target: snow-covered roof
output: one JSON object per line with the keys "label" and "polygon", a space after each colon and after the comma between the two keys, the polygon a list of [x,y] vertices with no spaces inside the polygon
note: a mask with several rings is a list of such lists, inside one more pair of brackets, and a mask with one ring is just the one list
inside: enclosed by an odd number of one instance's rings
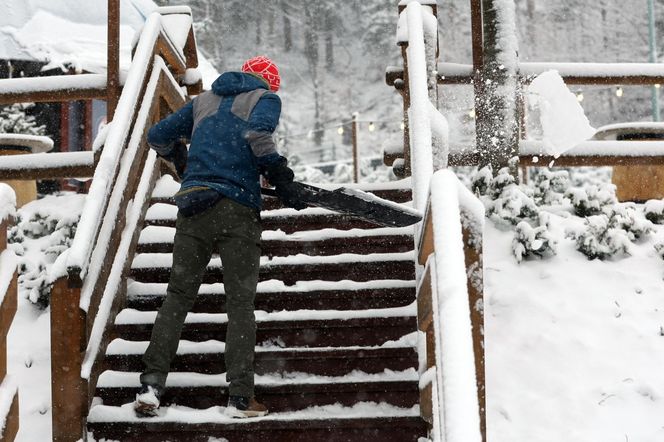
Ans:
{"label": "snow-covered roof", "polygon": [[[81,2],[74,0],[26,0],[18,2],[14,0],[0,0],[0,8],[3,12],[0,16],[0,59],[35,61],[46,62],[49,69],[71,63],[77,70],[98,73],[106,73],[107,0],[88,0]],[[121,22],[121,65],[126,66],[129,61],[131,44],[136,31],[142,27],[147,16],[158,7],[151,0],[120,0]]]}
{"label": "snow-covered roof", "polygon": [[[78,72],[106,74],[107,34],[107,0],[87,0],[83,2],[76,0],[0,0],[0,8],[3,12],[0,16],[0,60],[14,60],[37,61],[46,63],[45,70],[61,67],[72,67]],[[131,58],[131,46],[136,34],[143,26],[147,17],[158,8],[152,0],[120,0],[121,21],[120,38],[120,71],[128,71]],[[199,67],[205,88],[209,89],[211,84],[219,75],[215,68],[199,52]]]}

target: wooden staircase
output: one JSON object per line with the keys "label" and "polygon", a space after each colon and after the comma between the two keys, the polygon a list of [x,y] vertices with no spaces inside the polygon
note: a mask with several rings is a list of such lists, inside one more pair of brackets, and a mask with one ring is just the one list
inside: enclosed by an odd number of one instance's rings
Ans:
{"label": "wooden staircase", "polygon": [[[116,317],[112,341],[108,348],[86,426],[96,440],[151,441],[366,441],[416,441],[427,434],[427,424],[420,418],[419,402],[414,263],[412,229],[381,228],[320,209],[291,210],[278,207],[274,200],[267,200],[262,215],[264,228],[260,278],[256,300],[257,342],[255,367],[257,397],[270,408],[270,416],[241,422],[222,415],[228,396],[223,353],[226,321],[223,279],[219,258],[212,259],[192,313],[187,318],[177,356],[169,376],[161,415],[153,419],[137,419],[130,408],[138,387],[142,355],[148,345],[151,327],[166,291],[172,252],[176,209],[169,197],[177,187],[165,177],[156,187],[134,259],[127,288],[127,305]],[[410,190],[392,189],[375,193],[398,202],[410,200]]]}

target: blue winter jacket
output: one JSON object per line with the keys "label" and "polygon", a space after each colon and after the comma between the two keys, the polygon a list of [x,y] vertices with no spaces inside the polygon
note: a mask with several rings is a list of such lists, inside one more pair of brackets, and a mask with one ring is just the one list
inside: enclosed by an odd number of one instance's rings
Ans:
{"label": "blue winter jacket", "polygon": [[269,86],[263,79],[251,74],[236,72],[228,72],[219,76],[212,86],[212,90],[201,94],[182,108],[154,125],[148,133],[148,144],[162,156],[172,156],[174,142],[183,138],[191,141],[186,168],[178,196],[207,189],[211,189],[241,204],[260,210],[261,202],[259,176],[260,168],[280,161],[272,135],[279,121],[282,103],[276,94],[269,92]]}

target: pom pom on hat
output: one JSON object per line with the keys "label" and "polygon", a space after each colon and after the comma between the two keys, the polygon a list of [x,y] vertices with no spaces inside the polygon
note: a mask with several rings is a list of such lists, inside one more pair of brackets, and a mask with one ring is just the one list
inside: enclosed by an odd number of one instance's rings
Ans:
{"label": "pom pom on hat", "polygon": [[242,66],[242,72],[255,74],[261,76],[269,85],[270,89],[274,92],[279,91],[280,81],[280,75],[277,66],[267,56],[258,56],[248,59]]}

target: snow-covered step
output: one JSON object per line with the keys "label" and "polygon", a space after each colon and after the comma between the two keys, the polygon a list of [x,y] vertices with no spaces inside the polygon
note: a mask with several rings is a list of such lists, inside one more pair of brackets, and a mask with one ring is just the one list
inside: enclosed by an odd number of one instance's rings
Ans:
{"label": "snow-covered step", "polygon": [[[285,256],[301,254],[312,255],[336,255],[342,253],[376,253],[387,250],[394,252],[405,252],[413,250],[413,227],[397,228],[353,229],[348,230],[330,229],[313,230],[288,234],[280,230],[263,230],[261,247],[263,256]],[[163,226],[148,226],[142,231],[139,239],[138,248],[138,253],[147,253],[151,252],[172,253],[175,234],[175,228]]]}
{"label": "snow-covered step", "polygon": [[[310,256],[302,254],[284,257],[275,257],[271,259],[262,256],[259,280],[264,281],[272,279],[283,281],[288,284],[292,284],[298,281],[315,280],[342,281],[340,280],[366,281],[386,279],[397,279],[410,280],[414,279],[414,251],[400,253],[346,254],[323,256]],[[132,264],[131,278],[143,282],[168,282],[172,261],[172,255],[167,253],[144,253],[136,255]],[[208,283],[214,283],[223,282],[223,274],[221,266],[221,261],[217,256],[210,260],[203,282]]]}
{"label": "snow-covered step", "polygon": [[[416,367],[418,362],[417,355],[414,346],[362,347],[286,348],[273,346],[265,348],[257,348],[255,359],[255,373],[260,374],[283,372],[299,372],[318,375],[334,376],[345,375],[354,371],[373,373],[387,369],[397,371]],[[197,342],[181,342],[176,357],[171,366],[172,372],[192,372],[208,374],[217,374],[226,372],[224,352],[225,344],[219,341]],[[127,341],[117,338],[107,347],[106,366],[111,369],[122,371],[139,371],[143,369],[142,357],[148,345],[148,341]]]}
{"label": "snow-covered step", "polygon": [[364,442],[368,440],[386,442],[417,442],[420,436],[426,436],[426,426],[419,416],[419,406],[402,408],[385,403],[363,402],[350,406],[334,405],[309,407],[298,411],[282,412],[273,412],[262,418],[239,420],[226,417],[222,406],[215,406],[202,410],[176,406],[167,407],[160,416],[150,419],[138,419],[129,404],[118,407],[98,405],[92,407],[88,421],[88,427],[96,440],[106,439],[111,440],[161,442],[166,440],[250,442],[310,442],[315,441],[338,442]]}
{"label": "snow-covered step", "polygon": [[[256,311],[257,331],[257,345],[278,344],[285,347],[300,346],[320,347],[335,346],[372,346],[399,339],[415,331],[416,327],[415,304],[404,307],[384,309],[353,311],[315,311],[311,310],[274,312],[274,313]],[[182,333],[182,339],[199,342],[211,340],[224,341],[226,332],[227,314],[189,313],[186,319]],[[157,312],[145,312],[129,309],[125,309],[118,314],[115,324],[116,335],[124,339],[136,341],[149,340],[152,326]]]}
{"label": "snow-covered step", "polygon": [[[411,304],[415,299],[415,281],[389,280],[367,281],[369,282],[339,281],[301,281],[292,286],[288,286],[277,280],[264,281],[258,284],[255,305],[255,309],[270,312],[274,311],[307,309],[312,310],[354,310],[399,307]],[[166,295],[167,283],[144,283],[133,281],[128,285],[128,307],[142,311],[158,310]],[[192,311],[215,313],[225,312],[225,293],[223,284],[203,284]]]}
{"label": "snow-covered step", "polygon": [[[269,376],[256,376],[255,394],[274,412],[303,409],[309,407],[335,404],[350,405],[365,401],[384,402],[401,407],[413,407],[419,400],[418,374],[414,367],[404,371],[396,372],[386,370],[382,373],[374,374],[356,372],[340,377],[314,376],[300,373]],[[208,375],[195,373],[176,373],[169,375],[162,403],[166,405],[175,404],[188,407],[203,409],[227,403],[228,391],[225,374]],[[119,406],[133,401],[139,385],[139,372],[104,371],[100,376],[97,387],[97,394],[105,405]]]}

